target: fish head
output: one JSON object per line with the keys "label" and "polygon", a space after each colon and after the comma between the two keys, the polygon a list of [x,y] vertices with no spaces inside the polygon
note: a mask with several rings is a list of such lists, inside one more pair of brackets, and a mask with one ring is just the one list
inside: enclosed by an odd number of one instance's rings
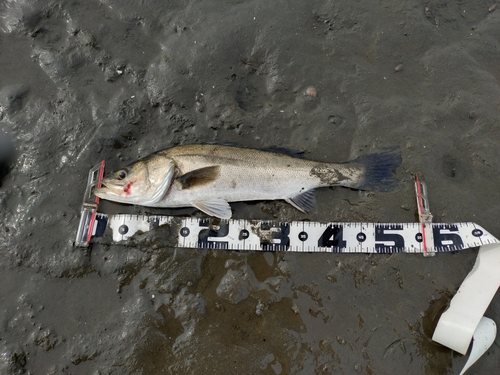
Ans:
{"label": "fish head", "polygon": [[101,182],[101,187],[94,190],[94,195],[103,199],[121,203],[148,206],[154,206],[165,197],[170,187],[176,169],[175,162],[171,159],[160,154],[154,154],[106,176]]}

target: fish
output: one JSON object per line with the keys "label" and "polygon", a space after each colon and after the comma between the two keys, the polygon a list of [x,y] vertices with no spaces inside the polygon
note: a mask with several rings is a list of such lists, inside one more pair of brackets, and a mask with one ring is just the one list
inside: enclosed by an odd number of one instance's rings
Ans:
{"label": "fish", "polygon": [[387,192],[394,189],[397,185],[392,174],[401,163],[400,149],[393,148],[380,153],[364,155],[345,163],[333,163],[305,159],[281,153],[248,148],[213,144],[192,144],[177,146],[156,152],[106,176],[101,182],[101,187],[94,190],[96,197],[115,202],[152,207],[194,207],[208,215],[223,219],[231,219],[232,212],[229,202],[245,201],[284,200],[302,212],[309,212],[315,204],[314,189],[331,186],[342,186],[355,189]]}

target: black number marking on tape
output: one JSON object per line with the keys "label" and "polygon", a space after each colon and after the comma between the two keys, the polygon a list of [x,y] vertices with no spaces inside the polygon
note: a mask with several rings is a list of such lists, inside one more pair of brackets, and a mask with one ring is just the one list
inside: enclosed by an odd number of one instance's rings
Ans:
{"label": "black number marking on tape", "polygon": [[149,226],[149,230],[151,230],[160,225],[160,217],[156,216],[148,218]]}
{"label": "black number marking on tape", "polygon": [[364,242],[367,238],[366,234],[362,232],[360,232],[356,235],[356,239],[361,243]]}
{"label": "black number marking on tape", "polygon": [[[401,234],[393,233],[388,233],[388,231],[396,231],[398,230],[403,231],[403,225],[391,224],[389,225],[377,225],[375,233],[375,243],[376,251],[380,253],[385,253],[400,252],[404,250],[405,244],[404,238]],[[389,245],[388,243],[393,243]]]}
{"label": "black number marking on tape", "polygon": [[210,227],[210,222],[207,218],[199,221],[199,226],[204,227],[208,227],[208,229],[203,229],[199,232],[198,237],[198,246],[201,248],[205,248],[228,249],[228,241],[222,239],[229,234],[229,223],[221,223],[218,228]]}
{"label": "black number marking on tape", "polygon": [[183,237],[187,237],[190,233],[190,229],[187,227],[182,227],[180,231],[180,235]]}
{"label": "black number marking on tape", "polygon": [[423,237],[422,232],[421,234],[420,232],[415,235],[415,240],[419,243],[423,242]]}
{"label": "black number marking on tape", "polygon": [[264,222],[261,225],[261,231],[269,231],[269,236],[261,235],[260,238],[260,245],[262,250],[267,251],[287,251],[290,247],[290,240],[289,236],[290,232],[290,223],[280,223],[279,226],[273,226],[268,223]]}
{"label": "black number marking on tape", "polygon": [[347,243],[343,238],[343,226],[339,225],[329,225],[318,240],[318,247],[325,247],[332,248],[332,251],[339,251],[346,247]]}
{"label": "black number marking on tape", "polygon": [[94,230],[95,234],[93,234],[93,236],[98,237],[100,237],[104,235],[108,223],[108,219],[106,215],[104,215],[97,213],[96,217],[96,221],[94,225]]}
{"label": "black number marking on tape", "polygon": [[299,233],[298,238],[301,242],[307,241],[308,237],[309,237],[307,232],[303,231]]}
{"label": "black number marking on tape", "polygon": [[459,230],[458,225],[448,224],[443,224],[437,227],[433,227],[434,245],[437,251],[450,251],[463,249],[464,246],[463,241],[460,235],[456,233],[449,233],[452,232],[458,232]]}
{"label": "black number marking on tape", "polygon": [[472,235],[475,237],[481,237],[483,235],[483,231],[479,229],[475,228],[477,229],[475,229],[472,231]]}
{"label": "black number marking on tape", "polygon": [[249,238],[250,234],[248,231],[249,230],[244,229],[242,231],[241,229],[239,236],[239,240],[245,240]]}

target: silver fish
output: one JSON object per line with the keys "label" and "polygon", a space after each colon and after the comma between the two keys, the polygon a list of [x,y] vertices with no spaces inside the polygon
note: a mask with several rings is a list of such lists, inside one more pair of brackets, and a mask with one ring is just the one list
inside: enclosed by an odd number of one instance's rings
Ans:
{"label": "silver fish", "polygon": [[224,219],[230,219],[232,214],[229,202],[242,201],[283,199],[301,211],[306,212],[314,206],[314,188],[339,185],[357,189],[381,191],[388,191],[394,188],[392,173],[401,163],[401,157],[398,150],[393,150],[382,153],[363,156],[346,163],[338,164],[308,160],[278,153],[245,148],[217,145],[203,144],[179,146],[157,152],[107,176],[102,181],[102,187],[95,190],[94,194],[100,198],[116,202],[153,207],[182,207],[193,206],[209,215]]}

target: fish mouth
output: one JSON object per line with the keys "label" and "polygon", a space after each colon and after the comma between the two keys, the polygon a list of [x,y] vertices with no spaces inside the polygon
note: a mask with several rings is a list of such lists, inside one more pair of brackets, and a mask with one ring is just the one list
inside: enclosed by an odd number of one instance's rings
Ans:
{"label": "fish mouth", "polygon": [[93,194],[98,197],[101,198],[105,199],[111,196],[119,196],[118,191],[119,191],[123,190],[119,187],[111,185],[111,186],[108,185],[106,180],[105,179],[101,181],[101,187],[96,188],[93,190]]}
{"label": "fish mouth", "polygon": [[94,195],[100,198],[105,198],[110,195],[116,195],[114,192],[107,187],[106,186],[102,186],[102,187],[94,189],[93,192]]}
{"label": "fish mouth", "polygon": [[130,199],[127,198],[119,193],[123,190],[118,188],[120,190],[116,191],[110,187],[102,186],[104,187],[97,188],[93,190],[93,194],[97,197],[108,201],[126,204],[133,204],[134,202]]}

